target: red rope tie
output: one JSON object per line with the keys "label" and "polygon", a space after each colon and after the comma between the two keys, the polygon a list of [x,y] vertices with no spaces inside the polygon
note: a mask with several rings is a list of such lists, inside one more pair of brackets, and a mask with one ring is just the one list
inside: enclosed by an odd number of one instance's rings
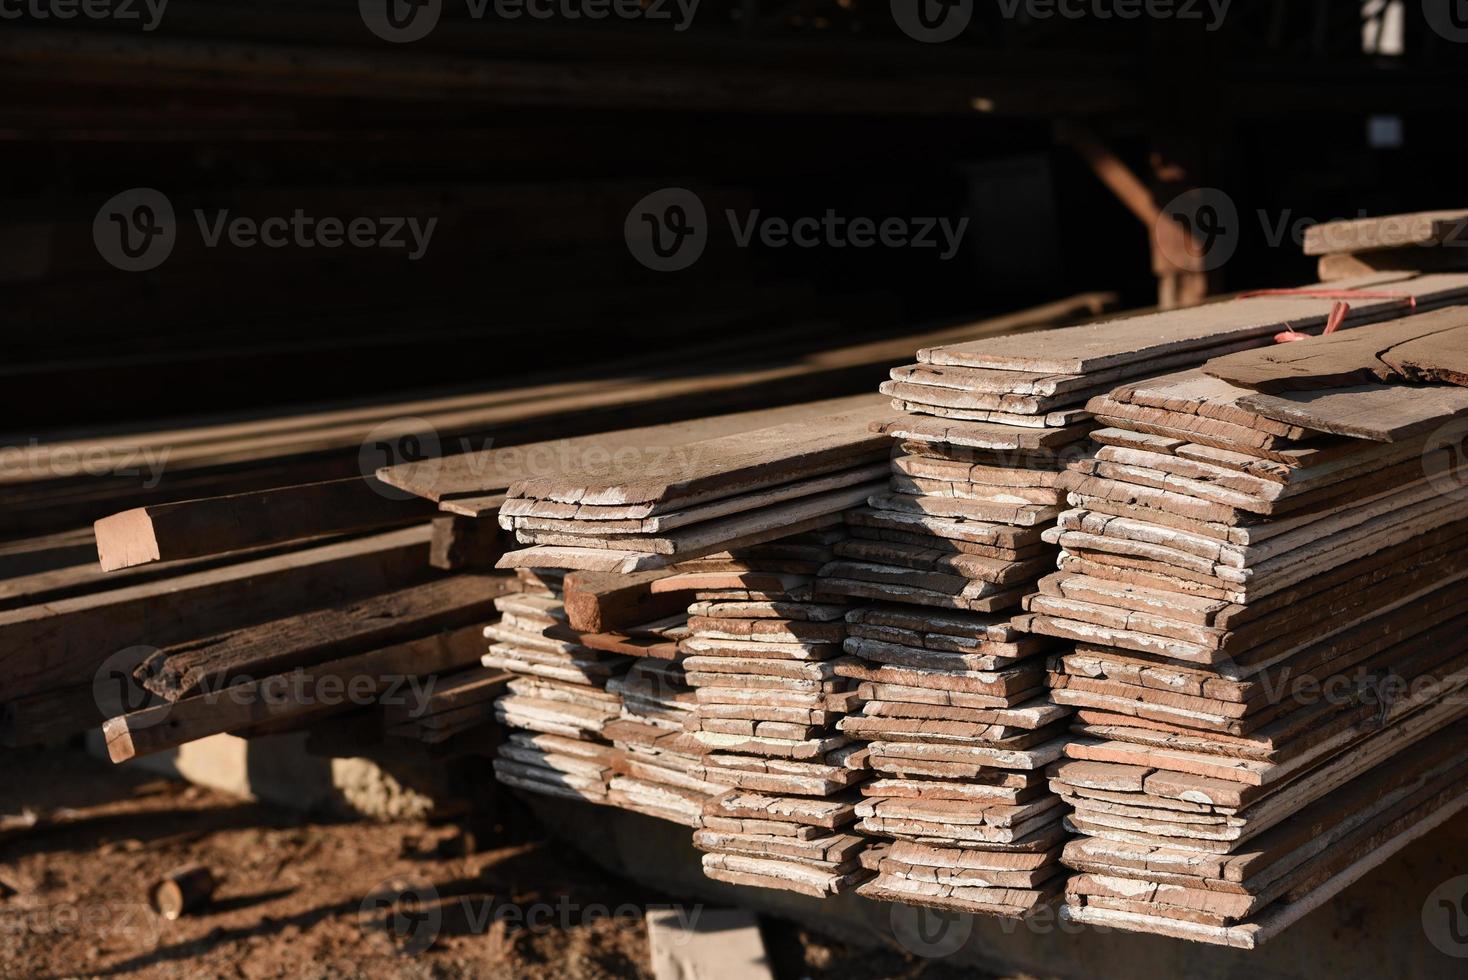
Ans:
{"label": "red rope tie", "polygon": [[[1263,289],[1240,294],[1237,298],[1244,299],[1258,297],[1292,297],[1336,300],[1328,317],[1322,336],[1334,333],[1342,324],[1351,307],[1343,300],[1352,299],[1400,299],[1408,310],[1416,309],[1417,301],[1414,295],[1396,292],[1344,289]],[[1295,330],[1287,325],[1287,329],[1275,335],[1275,343],[1286,343],[1306,339],[1312,336]]]}

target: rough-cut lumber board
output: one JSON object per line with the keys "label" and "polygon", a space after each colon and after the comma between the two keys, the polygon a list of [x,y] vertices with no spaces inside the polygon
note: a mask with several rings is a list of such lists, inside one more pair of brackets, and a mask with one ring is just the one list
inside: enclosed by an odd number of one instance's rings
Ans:
{"label": "rough-cut lumber board", "polygon": [[494,617],[494,599],[514,581],[506,576],[464,574],[264,623],[162,649],[145,659],[137,672],[144,688],[174,701],[203,687],[221,686],[240,676],[257,677],[317,662],[332,656],[404,641],[413,637],[483,622]]}
{"label": "rough-cut lumber board", "polygon": [[1209,360],[1203,371],[1234,385],[1266,393],[1347,387],[1375,383],[1438,382],[1460,385],[1468,384],[1468,307],[1450,307],[1365,328],[1256,349]]}
{"label": "rough-cut lumber board", "polygon": [[865,456],[885,456],[887,444],[871,427],[893,419],[891,410],[867,401],[835,413],[806,417],[797,421],[684,444],[679,458],[666,460],[654,467],[642,458],[630,467],[613,459],[610,476],[570,467],[557,475],[531,476],[512,485],[509,495],[599,505],[650,503],[669,505],[732,496],[849,465],[848,461]]}
{"label": "rough-cut lumber board", "polygon": [[456,498],[482,497],[507,490],[522,480],[583,472],[609,471],[617,454],[622,453],[622,467],[630,461],[643,466],[674,464],[683,457],[679,451],[689,443],[744,432],[866,405],[881,406],[881,399],[869,394],[721,415],[504,447],[382,468],[377,476],[389,485],[435,501],[448,502]]}
{"label": "rough-cut lumber board", "polygon": [[414,499],[404,500],[384,484],[371,477],[349,479],[141,507],[98,520],[94,526],[99,560],[103,570],[110,571],[148,562],[207,556],[338,533],[365,530],[409,522],[430,515],[433,509]]}
{"label": "rough-cut lumber board", "polygon": [[[482,632],[476,627],[465,627],[304,668],[299,677],[272,693],[271,686],[282,678],[267,678],[110,718],[102,724],[110,759],[116,763],[175,747],[213,734],[244,730],[266,722],[327,712],[350,710],[361,705],[360,698],[377,696],[392,686],[405,697],[412,694],[401,682],[405,678],[432,674],[477,663],[483,648]],[[305,696],[301,699],[280,696],[298,691]]]}
{"label": "rough-cut lumber board", "polygon": [[240,627],[348,598],[400,587],[426,578],[430,528],[426,525],[202,571],[166,580],[0,612],[0,700],[10,700],[46,690],[86,683],[111,653],[140,644],[160,647],[211,632]]}
{"label": "rough-cut lumber board", "polygon": [[857,488],[790,505],[780,505],[734,519],[730,518],[670,539],[661,539],[663,551],[649,552],[598,547],[537,544],[507,553],[496,566],[502,568],[561,568],[577,570],[628,573],[665,568],[683,561],[731,548],[761,544],[798,533],[830,527],[840,523],[840,512],[868,494],[871,488]]}
{"label": "rough-cut lumber board", "polygon": [[0,543],[0,580],[32,575],[92,562],[96,555],[95,537],[91,528],[87,527]]}
{"label": "rough-cut lumber board", "polygon": [[644,517],[638,515],[649,508],[642,504],[631,508],[568,504],[519,498],[509,500],[499,513],[499,525],[519,531],[557,531],[572,534],[598,536],[657,534],[682,529],[765,507],[888,477],[891,468],[885,460],[850,469],[845,469],[797,480],[683,509],[669,511]]}
{"label": "rough-cut lumber board", "polygon": [[1307,257],[1422,246],[1468,247],[1468,210],[1437,210],[1432,211],[1341,220],[1310,225],[1305,231],[1303,249]]}
{"label": "rough-cut lumber board", "polygon": [[691,594],[653,593],[651,583],[673,574],[673,570],[654,570],[627,574],[612,574],[592,572],[575,572],[565,576],[562,599],[568,623],[572,629],[586,633],[605,633],[664,618],[687,608]]}
{"label": "rough-cut lumber board", "polygon": [[1382,442],[1393,442],[1409,438],[1446,421],[1468,416],[1468,389],[1450,385],[1408,385],[1375,384],[1310,392],[1290,392],[1278,394],[1252,394],[1240,399],[1240,405],[1266,416],[1323,432]]}
{"label": "rough-cut lumber board", "polygon": [[[1267,338],[1289,326],[1301,331],[1322,326],[1333,308],[1335,300],[1309,297],[1257,296],[1243,299],[1064,328],[1036,336],[1004,337],[917,351],[920,363],[1072,375],[1132,365],[1139,374],[1155,358],[1194,350],[1202,362],[1211,348],[1250,338]],[[1419,307],[1447,304],[1468,292],[1468,275],[1439,274],[1416,277],[1405,274],[1383,274],[1335,283],[1332,288],[1375,289],[1416,296]],[[1403,308],[1400,298],[1354,300],[1344,326],[1353,326],[1390,316]]]}

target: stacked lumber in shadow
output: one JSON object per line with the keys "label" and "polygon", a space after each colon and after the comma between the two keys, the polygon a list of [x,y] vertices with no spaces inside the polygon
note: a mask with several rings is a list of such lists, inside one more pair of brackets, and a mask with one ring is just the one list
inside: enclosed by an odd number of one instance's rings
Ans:
{"label": "stacked lumber in shadow", "polygon": [[1305,255],[1319,257],[1318,275],[1323,282],[1387,271],[1443,271],[1468,268],[1468,210],[1442,210],[1336,221],[1317,224],[1306,229],[1303,243]]}
{"label": "stacked lumber in shadow", "polygon": [[[1468,562],[1461,545],[1468,533],[1468,470],[1459,448],[1435,441],[1445,420],[1468,416],[1468,390],[1442,385],[1370,384],[1308,393],[1260,394],[1192,370],[1121,387],[1088,403],[1100,423],[1096,458],[1077,463],[1064,480],[1072,506],[1049,536],[1061,546],[1060,571],[1044,580],[1017,625],[1077,645],[1051,662],[1052,698],[1076,710],[1073,739],[1051,774],[1053,787],[1074,810],[1063,861],[1079,873],[1068,882],[1066,915],[1080,921],[1245,948],[1265,941],[1468,802],[1462,779],[1467,762]],[[1398,329],[1391,324],[1219,359],[1217,373],[1233,374],[1286,360],[1298,364]]]}
{"label": "stacked lumber in shadow", "polygon": [[383,733],[438,744],[484,723],[501,679],[478,668],[477,635],[495,615],[494,599],[517,586],[512,576],[484,571],[493,554],[446,571],[430,564],[436,530],[420,501],[399,499],[377,480],[358,478],[139,508],[97,521],[93,536],[102,566],[127,585],[50,604],[50,617],[17,616],[9,632],[50,627],[40,647],[54,656],[49,662],[12,654],[44,673],[14,676],[11,683],[61,684],[9,703],[6,718],[16,740],[70,734],[102,722],[110,756],[118,762],[219,733],[273,734],[360,709],[374,710]]}
{"label": "stacked lumber in shadow", "polygon": [[[1053,896],[1060,886],[1061,800],[1047,788],[1042,772],[1069,738],[1064,719],[1071,709],[1047,698],[1043,657],[1069,636],[1025,635],[1014,621],[1022,600],[1054,564],[1055,550],[1041,538],[1059,514],[1065,468],[1092,466],[1086,435],[1096,424],[1086,403],[1128,379],[1156,374],[1161,367],[1199,364],[1215,355],[1268,344],[1278,331],[1324,324],[1335,300],[1309,295],[1253,296],[1203,307],[1062,329],[1024,338],[995,338],[919,351],[917,364],[896,369],[882,389],[908,416],[885,429],[896,438],[891,489],[847,517],[853,539],[836,545],[838,559],[821,570],[822,593],[882,603],[852,613],[846,649],[860,660],[840,669],[861,680],[862,712],[843,721],[843,729],[870,740],[868,762],[880,777],[863,786],[862,831],[904,842],[903,857],[877,856],[878,878],[861,889],[872,897],[1001,914],[1022,914]],[[1356,293],[1342,323],[1354,327],[1396,314],[1407,303],[1440,304],[1466,294],[1468,276],[1401,276],[1357,281],[1355,288],[1390,286]]]}
{"label": "stacked lumber in shadow", "polygon": [[[692,346],[680,343],[661,356],[642,354],[601,364],[594,370],[538,376],[485,390],[332,405],[305,405],[268,413],[117,427],[98,419],[100,431],[18,432],[5,437],[0,476],[0,537],[71,531],[128,508],[350,478],[371,467],[422,459],[417,475],[426,489],[408,488],[437,502],[438,455],[474,458],[478,447],[570,438],[616,426],[643,425],[786,403],[792,398],[832,397],[867,388],[887,367],[905,357],[914,341],[910,336],[838,347],[787,349],[777,345],[751,345],[742,333]],[[940,340],[1044,328],[1100,312],[1114,298],[1106,294],[1086,294],[987,320],[932,330],[918,339]],[[722,368],[690,374],[683,368],[693,358]],[[452,481],[456,471],[447,466],[442,479]]]}
{"label": "stacked lumber in shadow", "polygon": [[685,727],[701,752],[709,777],[734,789],[706,802],[694,844],[704,851],[704,874],[719,881],[794,891],[816,897],[845,892],[867,876],[858,861],[864,839],[852,833],[857,797],[852,787],[866,776],[851,738],[838,731],[839,720],[856,705],[855,684],[837,673],[845,632],[845,604],[818,600],[814,594],[815,574],[832,556],[832,546],[844,536],[837,530],[819,530],[684,563],[657,586],[692,590],[687,637],[680,645],[697,706]]}

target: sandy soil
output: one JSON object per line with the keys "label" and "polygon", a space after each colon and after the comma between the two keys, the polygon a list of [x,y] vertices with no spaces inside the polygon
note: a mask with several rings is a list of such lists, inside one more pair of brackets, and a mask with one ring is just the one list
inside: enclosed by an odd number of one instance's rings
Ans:
{"label": "sandy soil", "polygon": [[[648,948],[641,915],[648,905],[678,905],[678,896],[659,895],[607,875],[569,848],[544,838],[531,817],[509,797],[494,808],[494,818],[455,825],[326,821],[110,766],[75,750],[0,752],[0,926],[0,977],[360,977],[615,978],[648,976]],[[934,963],[844,945],[783,923],[766,921],[761,925],[776,977],[810,979],[959,976]],[[219,878],[210,904],[173,922],[162,919],[147,905],[148,886],[173,868],[198,862]],[[22,813],[37,817],[34,827],[16,826]]]}

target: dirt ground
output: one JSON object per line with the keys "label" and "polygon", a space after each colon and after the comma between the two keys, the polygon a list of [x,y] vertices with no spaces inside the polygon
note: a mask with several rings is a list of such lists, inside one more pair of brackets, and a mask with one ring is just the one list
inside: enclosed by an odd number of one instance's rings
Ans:
{"label": "dirt ground", "polygon": [[[678,897],[653,893],[605,873],[571,849],[544,838],[528,813],[508,799],[493,815],[463,825],[322,820],[112,766],[75,749],[0,752],[0,977],[407,977],[621,978],[649,976],[649,955],[642,915],[648,905],[679,905]],[[766,920],[761,925],[775,977],[856,980],[923,977],[939,980],[960,975],[940,964],[884,951],[849,947],[785,923]],[[173,922],[162,919],[148,906],[148,887],[166,872],[187,864],[205,864],[219,879],[210,904]]]}

